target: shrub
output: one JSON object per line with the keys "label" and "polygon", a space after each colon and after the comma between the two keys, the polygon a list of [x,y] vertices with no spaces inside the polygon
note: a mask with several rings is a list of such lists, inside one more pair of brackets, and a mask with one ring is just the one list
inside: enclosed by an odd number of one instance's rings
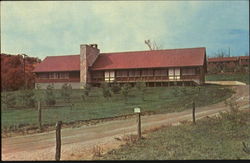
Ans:
{"label": "shrub", "polygon": [[128,85],[127,83],[123,85],[121,89],[121,92],[124,98],[126,104],[128,97],[128,95],[130,87],[129,84]]}
{"label": "shrub", "polygon": [[15,94],[11,93],[3,92],[1,94],[1,102],[3,109],[7,109],[15,106],[16,104],[16,98]]}
{"label": "shrub", "polygon": [[55,105],[56,103],[54,90],[54,86],[50,84],[49,84],[46,89],[45,96],[45,101],[47,105]]}
{"label": "shrub", "polygon": [[144,82],[137,82],[135,85],[136,89],[141,92],[141,96],[143,101],[144,101],[144,96],[146,89],[146,83]]}
{"label": "shrub", "polygon": [[72,88],[71,84],[64,83],[66,84],[63,84],[60,91],[61,91],[61,95],[64,100],[64,101],[69,103],[71,98],[72,92]]}
{"label": "shrub", "polygon": [[26,106],[31,107],[35,107],[35,95],[33,90],[31,89],[26,89],[28,90],[24,90],[22,93],[23,101],[23,105]]}
{"label": "shrub", "polygon": [[84,87],[84,91],[83,89],[84,93],[85,96],[89,96],[90,90],[91,90],[91,86],[88,84],[87,83]]}
{"label": "shrub", "polygon": [[102,83],[101,85],[103,96],[103,97],[107,98],[111,97],[111,89],[109,85],[107,84],[109,83]]}
{"label": "shrub", "polygon": [[121,90],[121,86],[117,83],[113,83],[111,89],[114,94],[119,94]]}
{"label": "shrub", "polygon": [[83,93],[82,95],[81,93],[81,98],[84,102],[86,99],[87,96],[88,98],[91,88],[91,86],[87,84],[84,86]]}

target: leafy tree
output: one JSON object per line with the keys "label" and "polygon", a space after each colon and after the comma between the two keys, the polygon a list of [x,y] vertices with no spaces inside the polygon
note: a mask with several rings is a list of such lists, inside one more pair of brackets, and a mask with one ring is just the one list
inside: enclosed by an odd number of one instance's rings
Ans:
{"label": "leafy tree", "polygon": [[54,86],[50,84],[49,84],[46,89],[45,94],[45,101],[47,105],[55,105],[56,103],[54,90]]}
{"label": "leafy tree", "polygon": [[123,85],[121,89],[121,94],[122,94],[124,98],[124,102],[126,103],[128,99],[128,92],[129,94],[130,85],[126,83],[126,84]]}
{"label": "leafy tree", "polygon": [[[17,90],[24,86],[25,82],[24,81],[24,69],[25,71],[25,79],[27,83],[27,87],[30,88],[34,88],[34,82],[35,74],[32,72],[34,68],[35,64],[39,63],[41,60],[37,58],[31,57],[25,57],[25,60],[22,55],[18,54],[19,55],[13,55],[5,54],[1,53],[1,91],[6,90]],[[24,66],[24,60],[25,62],[25,69]]]}
{"label": "leafy tree", "polygon": [[145,82],[137,82],[135,86],[140,93],[141,91],[141,95],[143,102],[145,99],[143,98],[145,98],[146,84]]}

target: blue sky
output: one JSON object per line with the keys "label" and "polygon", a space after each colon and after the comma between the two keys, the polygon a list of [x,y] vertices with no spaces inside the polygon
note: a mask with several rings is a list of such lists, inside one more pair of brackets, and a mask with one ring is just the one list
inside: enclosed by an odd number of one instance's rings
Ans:
{"label": "blue sky", "polygon": [[80,48],[80,44],[87,44],[96,43],[102,52],[111,52],[130,51],[149,50],[143,40],[149,39],[153,40],[163,49],[198,47],[206,47],[207,55],[211,57],[220,50],[227,52],[230,47],[231,56],[244,55],[249,52],[249,6],[248,1],[142,1],[135,2],[111,1],[102,2],[100,1],[57,1],[19,2],[1,1],[1,52],[10,54],[25,53],[29,55],[43,59],[47,56],[60,55],[79,54]]}

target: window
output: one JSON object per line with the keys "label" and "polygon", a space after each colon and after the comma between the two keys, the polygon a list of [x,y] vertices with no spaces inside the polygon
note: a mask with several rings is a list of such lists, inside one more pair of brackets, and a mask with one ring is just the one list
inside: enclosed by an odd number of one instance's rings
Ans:
{"label": "window", "polygon": [[168,71],[169,75],[169,79],[172,80],[180,79],[180,68],[169,68]]}
{"label": "window", "polygon": [[67,72],[63,72],[59,73],[59,78],[62,79],[68,79],[69,77],[69,73]]}
{"label": "window", "polygon": [[48,77],[49,77],[47,73],[41,73],[37,76],[39,76],[39,78],[44,79],[48,79]]}
{"label": "window", "polygon": [[96,71],[92,73],[92,77],[95,78],[103,78],[103,72],[101,71]]}
{"label": "window", "polygon": [[128,75],[128,71],[126,70],[119,70],[116,72],[116,76],[119,77],[127,77]]}
{"label": "window", "polygon": [[161,69],[159,70],[155,70],[155,76],[167,76],[168,74],[167,70],[165,69]]}
{"label": "window", "polygon": [[142,70],[142,76],[153,76],[153,70],[149,69],[147,70]]}
{"label": "window", "polygon": [[193,68],[186,68],[182,69],[182,75],[195,75],[195,69]]}
{"label": "window", "polygon": [[58,73],[57,73],[51,72],[53,73],[49,73],[49,79],[58,79]]}
{"label": "window", "polygon": [[135,75],[135,71],[133,70],[129,70],[129,77],[134,77]]}
{"label": "window", "polygon": [[53,73],[49,73],[49,79],[68,79],[69,77],[69,73],[67,72],[61,72],[59,73],[55,72],[51,72]]}
{"label": "window", "polygon": [[104,73],[105,77],[105,81],[108,82],[113,82],[115,79],[115,75],[114,71],[105,71],[105,75]]}

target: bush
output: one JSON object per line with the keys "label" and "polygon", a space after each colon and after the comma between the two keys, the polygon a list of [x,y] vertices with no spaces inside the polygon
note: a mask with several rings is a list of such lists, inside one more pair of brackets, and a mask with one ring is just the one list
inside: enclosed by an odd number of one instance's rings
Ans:
{"label": "bush", "polygon": [[110,86],[106,83],[102,83],[101,86],[103,94],[103,97],[107,98],[111,97],[111,90]]}
{"label": "bush", "polygon": [[141,91],[141,95],[143,102],[145,100],[144,97],[145,92],[146,88],[146,83],[144,82],[137,82],[135,86],[138,90],[139,91]]}
{"label": "bush", "polygon": [[88,84],[87,83],[84,87],[84,91],[83,89],[84,93],[84,95],[87,96],[89,96],[89,93],[91,89],[91,86]]}
{"label": "bush", "polygon": [[16,104],[16,98],[15,94],[11,93],[3,92],[1,94],[1,102],[3,109],[7,109],[15,106]]}
{"label": "bush", "polygon": [[55,105],[56,103],[54,90],[54,86],[50,84],[49,84],[46,89],[45,96],[45,101],[47,105]]}
{"label": "bush", "polygon": [[35,95],[33,90],[32,89],[28,89],[23,91],[21,97],[22,95],[23,101],[23,105],[26,106],[31,107],[35,107]]}
{"label": "bush", "polygon": [[69,103],[71,98],[72,92],[72,88],[71,84],[64,83],[66,84],[63,84],[60,91],[61,91],[61,95],[64,100],[64,101]]}
{"label": "bush", "polygon": [[83,93],[81,96],[81,98],[84,102],[86,99],[87,96],[88,98],[91,88],[91,86],[87,84],[84,86]]}
{"label": "bush", "polygon": [[113,83],[111,89],[114,94],[119,94],[121,90],[121,88],[120,84],[116,83]]}
{"label": "bush", "polygon": [[126,83],[126,84],[123,85],[121,89],[121,92],[124,98],[126,104],[128,98],[129,88],[130,90],[130,85]]}

